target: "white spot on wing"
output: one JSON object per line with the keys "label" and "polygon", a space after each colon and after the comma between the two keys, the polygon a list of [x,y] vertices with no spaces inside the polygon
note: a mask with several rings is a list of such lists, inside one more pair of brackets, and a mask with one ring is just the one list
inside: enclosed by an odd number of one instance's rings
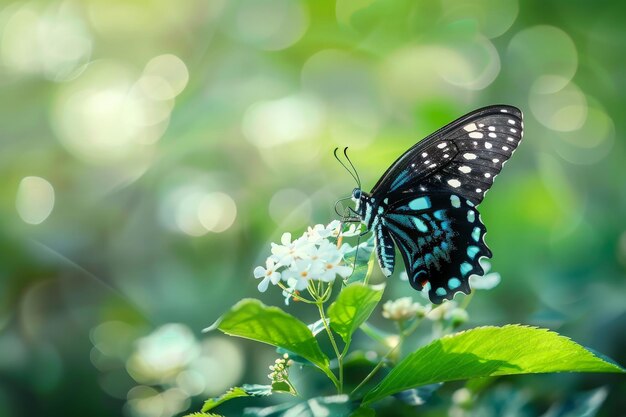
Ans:
{"label": "white spot on wing", "polygon": [[489,134],[488,136],[492,138],[496,138],[497,137],[496,133],[489,133]]}
{"label": "white spot on wing", "polygon": [[509,119],[508,122],[510,124],[515,125],[515,121],[513,119]]}
{"label": "white spot on wing", "polygon": [[507,113],[508,111],[505,109],[504,109],[499,110],[503,113]]}
{"label": "white spot on wing", "polygon": [[477,156],[475,154],[471,153],[466,153],[462,156],[466,159],[469,160],[473,160],[477,158]]}
{"label": "white spot on wing", "polygon": [[433,168],[437,166],[437,165],[438,164],[434,163],[430,165],[429,168]]}
{"label": "white spot on wing", "polygon": [[486,149],[490,149],[492,148],[492,144],[489,142],[485,142],[485,147]]}
{"label": "white spot on wing", "polygon": [[517,130],[512,128],[510,129],[511,133],[517,133]]}
{"label": "white spot on wing", "polygon": [[461,172],[466,174],[471,172],[471,168],[468,166],[461,166],[457,169]]}
{"label": "white spot on wing", "polygon": [[495,128],[494,126],[490,126],[489,125],[488,130],[493,132],[494,130],[495,132]]}
{"label": "white spot on wing", "polygon": [[444,154],[443,156],[444,158],[448,158],[450,156],[448,154]]}
{"label": "white spot on wing", "polygon": [[492,160],[494,164],[495,163],[499,163],[500,161],[500,160],[496,158]]}
{"label": "white spot on wing", "polygon": [[460,187],[461,183],[459,180],[455,179],[451,179],[447,181],[448,184],[453,187],[456,188]]}
{"label": "white spot on wing", "polygon": [[445,143],[441,143],[436,146],[440,149],[441,149],[445,148],[447,145]]}
{"label": "white spot on wing", "polygon": [[509,150],[509,147],[505,146],[504,147],[503,145],[502,150],[507,151]]}
{"label": "white spot on wing", "polygon": [[507,137],[507,140],[512,142],[513,141],[515,140],[511,137]]}
{"label": "white spot on wing", "polygon": [[481,193],[482,191],[482,189],[478,188],[476,190],[477,193]]}
{"label": "white spot on wing", "polygon": [[469,132],[476,130],[477,128],[475,123],[470,123],[472,124],[465,125],[463,129]]}
{"label": "white spot on wing", "polygon": [[491,174],[490,173],[486,173],[483,175],[487,178],[490,178],[491,176]]}
{"label": "white spot on wing", "polygon": [[469,133],[469,135],[470,138],[479,139],[483,138],[483,134],[480,132],[473,132]]}
{"label": "white spot on wing", "polygon": [[421,157],[422,156],[424,158],[428,156],[428,155],[426,152],[422,153]]}

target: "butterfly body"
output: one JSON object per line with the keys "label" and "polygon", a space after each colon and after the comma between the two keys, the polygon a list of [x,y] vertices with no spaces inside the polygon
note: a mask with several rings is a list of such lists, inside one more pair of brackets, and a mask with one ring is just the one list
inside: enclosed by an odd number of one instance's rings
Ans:
{"label": "butterfly body", "polygon": [[517,108],[509,106],[491,106],[470,113],[444,127],[413,146],[392,164],[369,194],[356,187],[351,196],[356,203],[354,210],[359,219],[375,235],[378,262],[384,274],[389,277],[395,269],[395,249],[397,245],[405,264],[410,284],[418,291],[429,285],[428,295],[432,302],[440,303],[445,299],[452,299],[457,291],[470,294],[469,275],[485,273],[478,262],[481,257],[492,257],[491,252],[484,242],[485,228],[476,207],[482,200],[495,178],[518,145],[522,135],[522,114]]}

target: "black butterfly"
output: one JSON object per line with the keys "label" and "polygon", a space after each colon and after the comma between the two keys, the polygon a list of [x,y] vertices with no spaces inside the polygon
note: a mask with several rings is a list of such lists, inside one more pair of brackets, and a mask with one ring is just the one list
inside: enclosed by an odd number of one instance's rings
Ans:
{"label": "black butterfly", "polygon": [[393,163],[369,193],[362,191],[360,185],[352,191],[352,199],[357,203],[352,216],[344,221],[359,221],[375,234],[378,262],[386,277],[393,273],[395,262],[395,243],[402,255],[411,286],[420,291],[429,283],[429,299],[437,305],[445,299],[452,299],[457,291],[470,294],[469,277],[473,274],[485,274],[479,263],[479,257],[491,257],[492,253],[483,241],[486,230],[476,209],[491,186],[495,177],[520,143],[523,131],[522,112],[513,106],[497,105],[475,110],[440,129],[416,144]]}

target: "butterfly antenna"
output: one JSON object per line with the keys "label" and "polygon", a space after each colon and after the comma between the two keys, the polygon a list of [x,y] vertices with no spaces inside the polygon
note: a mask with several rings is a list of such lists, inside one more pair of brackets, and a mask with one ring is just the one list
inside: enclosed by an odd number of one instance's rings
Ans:
{"label": "butterfly antenna", "polygon": [[[356,176],[348,167],[348,166],[343,163],[340,159],[337,154],[337,152],[339,148],[338,147],[334,149],[334,155],[337,160],[348,172],[353,178],[360,188],[360,181],[357,174]],[[345,151],[344,149],[344,153],[345,155]]]}
{"label": "butterfly antenna", "polygon": [[360,178],[356,169],[354,165],[350,159],[347,154],[348,147],[345,147],[343,152],[346,159],[349,163],[353,170],[355,175],[356,175],[356,180],[359,188],[361,188],[361,183]]}

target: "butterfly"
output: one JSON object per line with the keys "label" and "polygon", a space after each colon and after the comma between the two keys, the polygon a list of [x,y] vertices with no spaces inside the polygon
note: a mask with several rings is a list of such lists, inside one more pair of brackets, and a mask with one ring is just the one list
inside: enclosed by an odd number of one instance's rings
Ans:
{"label": "butterfly", "polygon": [[346,221],[360,222],[375,236],[377,260],[384,275],[389,276],[394,272],[396,246],[401,253],[411,286],[420,292],[427,286],[430,301],[438,305],[445,299],[451,300],[457,292],[470,293],[469,277],[473,274],[483,275],[484,271],[479,262],[480,257],[492,258],[492,253],[484,241],[486,230],[477,208],[505,163],[510,158],[522,139],[523,129],[522,112],[517,108],[506,105],[495,105],[473,111],[443,127],[417,143],[397,159],[380,178],[370,193],[361,190],[359,175],[354,176],[358,186],[351,192],[355,205]]}

